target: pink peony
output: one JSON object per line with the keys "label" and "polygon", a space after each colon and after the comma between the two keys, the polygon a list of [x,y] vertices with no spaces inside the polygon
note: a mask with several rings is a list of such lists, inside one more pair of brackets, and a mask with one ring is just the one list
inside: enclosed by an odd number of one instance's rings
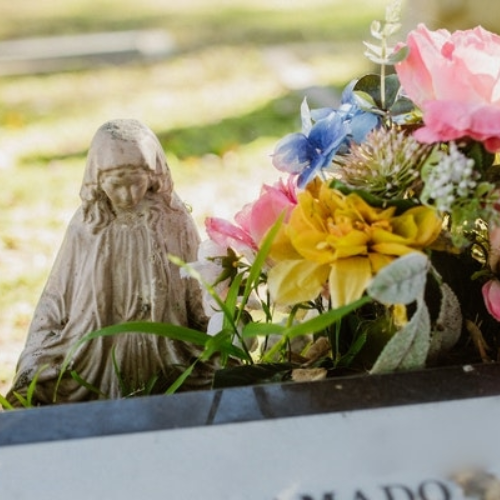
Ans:
{"label": "pink peony", "polygon": [[281,179],[273,186],[263,185],[259,198],[255,201],[246,205],[235,216],[236,225],[221,218],[207,218],[205,224],[208,236],[219,245],[232,248],[238,252],[245,254],[247,250],[256,251],[260,242],[282,213],[289,214],[297,203],[296,194],[296,187],[291,176],[286,185]]}
{"label": "pink peony", "polygon": [[488,311],[496,320],[500,321],[500,281],[495,279],[494,280],[490,280],[483,285],[482,289],[482,293],[485,305]]}
{"label": "pink peony", "polygon": [[467,136],[483,143],[490,152],[500,151],[500,49],[500,36],[487,31],[481,27],[469,30],[451,33],[443,29],[431,32],[422,23],[417,29],[409,33],[407,40],[410,55],[403,61],[396,64],[396,71],[404,91],[423,112],[424,127],[416,131],[416,138],[422,142],[429,143],[454,140]]}

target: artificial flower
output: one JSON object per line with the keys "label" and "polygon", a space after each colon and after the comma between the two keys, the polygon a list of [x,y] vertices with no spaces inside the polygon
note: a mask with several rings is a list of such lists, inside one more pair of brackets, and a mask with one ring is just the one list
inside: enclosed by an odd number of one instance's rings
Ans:
{"label": "artificial flower", "polygon": [[298,175],[298,187],[304,187],[321,169],[330,165],[332,157],[336,154],[337,150],[344,141],[349,131],[340,114],[333,110],[329,110],[325,116],[312,123],[311,114],[305,99],[301,106],[302,120],[302,132],[289,134],[279,141],[275,149],[272,160],[275,167],[279,170]]}
{"label": "artificial flower", "polygon": [[297,203],[295,178],[290,175],[286,183],[281,178],[272,186],[266,184],[262,186],[259,198],[255,201],[244,206],[241,211],[236,214],[235,220],[244,231],[249,234],[255,243],[260,243],[269,230],[275,223],[281,214],[285,214],[285,220],[287,220],[290,213],[293,208]]}
{"label": "artificial flower", "polygon": [[242,254],[247,254],[250,252],[254,252],[258,249],[256,243],[248,232],[235,224],[221,218],[215,217],[207,217],[205,221],[205,228],[209,238],[223,248],[232,248]]}
{"label": "artificial flower", "polygon": [[435,153],[436,161],[431,164],[423,173],[425,184],[424,188],[421,194],[421,198],[424,203],[432,200],[438,210],[445,212],[449,212],[457,202],[470,197],[471,193],[474,193],[480,174],[474,170],[474,160],[468,158],[460,152],[455,143],[451,141],[448,152],[440,151]]}
{"label": "artificial flower", "polygon": [[380,124],[380,117],[375,114],[361,109],[353,92],[356,81],[352,81],[343,91],[339,109],[323,108],[310,110],[305,98],[301,106],[302,132],[288,134],[277,144],[273,155],[273,165],[279,170],[298,175],[298,186],[302,188],[322,170],[331,166],[332,158],[338,153],[344,153],[348,151],[351,143],[359,143],[363,141],[368,133]]}
{"label": "artificial flower", "polygon": [[288,239],[288,254],[281,243],[278,255],[271,249],[271,255],[278,262],[269,272],[268,283],[273,301],[287,305],[315,299],[327,284],[333,309],[360,298],[374,274],[398,257],[417,250],[422,250],[432,243],[440,233],[442,221],[432,208],[421,206],[413,207],[398,215],[395,207],[381,208],[371,206],[358,195],[353,193],[346,195],[335,189],[330,188],[327,183],[313,183],[311,188],[298,195],[298,203],[283,231]]}
{"label": "artificial flower", "polygon": [[[225,247],[222,247],[212,240],[206,239],[199,244],[197,255],[197,261],[188,263],[190,268],[196,272],[203,280],[203,282],[211,286],[220,298],[225,298],[232,279],[237,272],[237,264],[238,260],[237,256]],[[214,299],[205,286],[202,287],[203,297],[203,306],[205,314],[210,317],[219,307]],[[186,268],[180,268],[181,277],[186,278],[192,277],[190,273]]]}
{"label": "artificial flower", "polygon": [[259,198],[253,202],[247,204],[234,216],[235,224],[224,219],[210,217],[205,220],[205,226],[209,238],[224,248],[232,248],[252,261],[251,255],[258,250],[258,245],[279,217],[284,213],[286,221],[296,202],[296,187],[294,179],[291,175],[286,183],[280,178],[273,186],[267,185],[262,186]]}
{"label": "artificial flower", "polygon": [[469,30],[452,32],[442,29],[432,32],[421,23],[417,29],[409,33],[406,44],[409,49],[409,55],[405,60],[396,64],[395,69],[406,94],[422,110],[424,125],[415,132],[416,139],[426,143],[443,142],[468,137],[483,143],[487,150],[494,152],[500,150],[500,72],[498,68],[498,62],[500,58],[500,36],[487,31],[481,27]]}
{"label": "artificial flower", "polygon": [[342,93],[340,106],[338,110],[342,117],[344,122],[348,127],[347,139],[349,140],[348,147],[352,144],[361,144],[370,132],[378,127],[381,123],[380,115],[367,111],[361,108],[358,103],[359,101],[353,90],[357,82],[356,80],[352,80],[345,88]]}
{"label": "artificial flower", "polygon": [[381,127],[370,132],[361,144],[353,144],[349,153],[343,156],[339,156],[335,161],[336,167],[334,171],[339,175],[342,181],[351,187],[364,190],[375,195],[385,198],[403,198],[408,195],[414,194],[421,184],[420,173],[432,150],[431,146],[418,143],[414,137],[395,128],[388,129]]}

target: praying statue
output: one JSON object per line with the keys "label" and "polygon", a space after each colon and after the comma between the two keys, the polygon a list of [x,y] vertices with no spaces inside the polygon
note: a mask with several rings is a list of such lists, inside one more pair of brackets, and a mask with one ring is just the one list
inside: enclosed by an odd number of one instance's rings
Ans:
{"label": "praying statue", "polygon": [[[94,338],[75,347],[84,336],[105,327],[135,321],[168,323],[205,331],[207,319],[204,313],[200,286],[194,279],[181,277],[179,266],[170,262],[169,255],[177,256],[185,262],[195,261],[200,238],[194,220],[173,189],[171,174],[159,141],[151,130],[137,120],[112,120],[99,128],[90,146],[80,195],[82,202],[72,219],[34,314],[24,349],[19,359],[15,379],[7,398],[13,406],[19,406],[19,395],[26,397],[31,384],[34,388],[33,404],[41,405],[53,403],[57,384],[56,402],[74,402],[164,392],[200,354],[200,348],[188,343],[152,334],[134,332]],[[199,362],[183,386],[184,390],[209,387],[214,364]],[[58,384],[61,369],[67,366]]]}

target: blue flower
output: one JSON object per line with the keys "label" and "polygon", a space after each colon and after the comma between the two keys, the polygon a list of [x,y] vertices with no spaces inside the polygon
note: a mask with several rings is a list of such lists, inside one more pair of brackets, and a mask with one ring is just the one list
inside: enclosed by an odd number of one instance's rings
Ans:
{"label": "blue flower", "polygon": [[322,169],[330,165],[333,157],[346,138],[350,128],[345,124],[341,114],[332,109],[324,108],[321,112],[321,117],[315,116],[318,120],[313,121],[306,99],[304,99],[301,109],[302,119],[302,132],[289,134],[279,141],[273,155],[273,164],[278,170],[299,175],[297,185],[302,188]]}
{"label": "blue flower", "polygon": [[362,144],[369,132],[378,127],[381,123],[381,119],[380,115],[364,110],[359,107],[359,101],[353,91],[356,81],[352,81],[344,90],[342,94],[339,112],[343,114],[344,120],[349,127],[348,138],[358,144]]}

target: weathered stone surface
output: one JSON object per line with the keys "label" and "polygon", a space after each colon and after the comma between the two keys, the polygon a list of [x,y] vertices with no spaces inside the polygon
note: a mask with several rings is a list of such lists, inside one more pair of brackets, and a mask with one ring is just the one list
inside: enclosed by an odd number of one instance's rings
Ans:
{"label": "weathered stone surface", "polygon": [[[175,255],[186,261],[195,261],[200,236],[190,214],[173,190],[172,178],[160,143],[151,130],[136,120],[116,120],[104,124],[97,132],[91,144],[80,195],[83,202],[70,222],[65,238],[34,315],[24,350],[21,355],[13,388],[8,395],[9,401],[16,406],[18,400],[13,391],[26,395],[30,382],[38,375],[33,403],[48,404],[53,401],[54,388],[64,361],[75,344],[86,334],[104,327],[132,321],[155,321],[204,329],[206,322],[202,306],[201,290],[194,280],[181,278],[178,266],[171,263],[167,254]],[[69,376],[64,377],[58,391],[57,402],[74,402],[106,397],[116,398],[131,393],[141,393],[149,384],[154,386],[153,392],[163,391],[199,353],[194,346],[154,335],[128,333],[109,337],[100,337],[84,343],[72,354],[69,370],[73,370],[90,385],[98,389],[99,395]],[[195,373],[186,387],[201,387],[210,380],[201,373]]]}

